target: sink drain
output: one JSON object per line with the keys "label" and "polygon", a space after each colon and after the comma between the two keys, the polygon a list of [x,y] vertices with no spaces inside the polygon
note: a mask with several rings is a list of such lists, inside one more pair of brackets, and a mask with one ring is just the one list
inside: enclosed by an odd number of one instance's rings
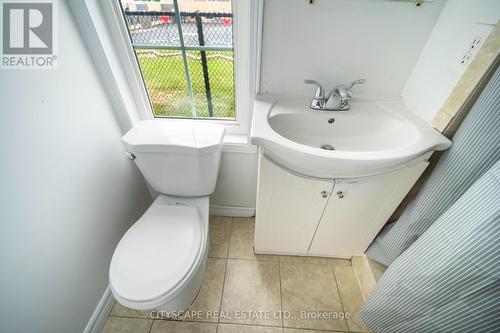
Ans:
{"label": "sink drain", "polygon": [[322,144],[320,148],[324,150],[335,150],[335,149],[332,145],[326,144],[323,145]]}

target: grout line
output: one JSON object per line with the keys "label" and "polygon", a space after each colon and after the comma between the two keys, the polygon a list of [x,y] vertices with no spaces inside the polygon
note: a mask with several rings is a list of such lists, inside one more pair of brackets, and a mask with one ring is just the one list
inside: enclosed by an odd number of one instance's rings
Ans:
{"label": "grout line", "polygon": [[[289,326],[282,326],[284,327],[270,325],[266,324],[260,324],[240,322],[220,322],[218,323],[214,321],[192,320],[184,320],[182,321],[165,318],[161,319],[154,319],[154,321],[163,321],[161,320],[183,323],[202,323],[222,325],[248,326],[253,327],[281,328],[292,329],[298,329],[323,332],[340,332],[344,333],[348,332],[353,333],[366,333],[368,332],[356,331],[344,331],[324,329],[312,328],[308,328]],[[143,319],[145,318],[123,317],[121,318],[139,319]]]}
{"label": "grout line", "polygon": [[[249,261],[266,262],[284,263],[293,264],[308,264],[315,265],[328,266],[349,267],[353,267],[350,265],[336,265],[330,262],[323,263],[315,262],[311,262],[303,261],[305,262],[295,261],[282,261],[278,260],[262,259],[256,259],[236,257],[230,257],[226,258],[220,257],[210,257],[208,258],[215,259],[220,259],[241,260]],[[270,255],[272,256],[276,256],[278,257],[282,255]]]}
{"label": "grout line", "polygon": [[146,318],[142,317],[124,316],[116,315],[108,315],[108,319],[110,317],[116,318],[120,318],[135,319],[151,320],[155,320],[155,319],[150,317]]}
{"label": "grout line", "polygon": [[[299,330],[312,331],[319,332],[319,333],[323,332],[342,333],[362,333],[364,332],[359,332],[343,331],[326,329],[310,328],[296,327],[290,326],[285,326],[282,328],[287,329]],[[364,333],[366,333],[365,331]]]}
{"label": "grout line", "polygon": [[[222,259],[243,260],[249,261],[268,262],[277,262],[295,264],[305,264],[320,265],[327,266],[329,265],[341,267],[352,267],[352,265],[337,265],[331,262],[327,262],[323,263],[319,262],[297,261],[288,261],[278,260],[281,259],[276,260],[266,259],[262,259],[234,257],[211,257],[213,256],[207,258],[216,259]],[[273,256],[280,257],[284,255],[268,255]]]}
{"label": "grout line", "polygon": [[110,317],[117,318],[136,319],[146,320],[161,321],[183,322],[199,322],[210,323],[214,323],[213,321],[197,320],[187,320],[176,318],[165,317],[153,318],[136,317],[130,316],[108,315],[108,319]]}
{"label": "grout line", "polygon": [[280,296],[281,314],[281,325],[282,331],[284,331],[283,326],[284,328],[284,324],[283,311],[284,311],[283,306],[283,292],[281,278],[281,263],[278,262],[279,281],[280,289]]}
{"label": "grout line", "polygon": [[270,260],[260,259],[255,259],[243,258],[239,258],[231,257],[226,259],[235,260],[249,261],[260,262],[271,262],[278,263],[279,261]]}
{"label": "grout line", "polygon": [[[229,236],[227,253],[227,257],[225,258],[224,273],[222,288],[221,296],[219,304],[219,314],[222,310],[222,307],[224,294],[226,279],[227,270],[228,262],[229,251],[232,233],[233,225],[233,218],[231,218],[231,222]],[[218,316],[217,320],[216,333],[218,332],[220,320],[220,316]]]}
{"label": "grout line", "polygon": [[[125,316],[117,316],[113,315],[108,317],[119,318],[136,319],[149,320],[153,319],[153,322],[158,321],[168,321],[182,323],[202,323],[222,325],[234,325],[247,326],[254,327],[252,326],[262,327],[275,328],[279,328],[281,326],[276,326],[263,324],[259,324],[239,322],[221,322],[198,320],[178,320],[170,318],[162,318],[158,319],[146,318],[133,317]],[[327,332],[338,332],[338,330],[329,330],[313,328],[303,328],[291,326],[284,326],[284,325],[280,328],[294,329],[301,329],[314,331]],[[367,332],[347,331],[354,333],[365,333]],[[347,332],[346,330],[341,332]],[[150,329],[152,329],[152,325]]]}
{"label": "grout line", "polygon": [[[275,326],[267,324],[257,324],[253,323],[237,322],[222,322],[218,324],[221,325],[229,325],[244,326],[257,327],[276,328],[283,328],[280,326]],[[298,329],[297,327],[296,329]]]}
{"label": "grout line", "polygon": [[233,225],[234,221],[233,222],[233,217],[231,217],[230,222],[228,245],[226,253],[226,259],[229,258],[229,254],[231,241],[233,229]]}
{"label": "grout line", "polygon": [[208,258],[213,259],[228,259],[227,257],[219,256],[208,256]]}
{"label": "grout line", "polygon": [[212,324],[216,324],[218,323],[214,321],[202,320],[184,319],[166,318],[161,318],[159,319],[154,319],[157,321],[166,321],[180,323],[203,323]]}
{"label": "grout line", "polygon": [[[155,321],[167,321],[179,323],[198,323],[217,324],[217,326],[222,325],[250,326],[251,327],[261,327],[274,328],[301,329],[314,331],[325,332],[338,332],[338,330],[328,330],[313,328],[302,328],[290,326],[276,326],[263,324],[259,324],[239,322],[220,322],[197,320],[178,320],[170,318],[162,318],[158,319],[146,318],[133,317],[125,316],[114,316],[108,316],[110,317],[117,318],[136,319],[149,320],[153,320],[149,332],[151,332],[153,325]],[[354,333],[367,333],[363,332],[347,331]],[[341,332],[347,332],[346,330]]]}
{"label": "grout line", "polygon": [[155,320],[153,319],[150,326],[148,333],[151,333],[153,325],[154,325]]}
{"label": "grout line", "polygon": [[[334,268],[334,266],[332,263],[331,267],[335,283],[336,287],[339,297],[343,313],[344,313],[345,316],[345,309],[340,291],[339,284],[338,280],[337,280]],[[347,330],[349,333],[350,329],[349,324],[347,319],[345,319]]]}

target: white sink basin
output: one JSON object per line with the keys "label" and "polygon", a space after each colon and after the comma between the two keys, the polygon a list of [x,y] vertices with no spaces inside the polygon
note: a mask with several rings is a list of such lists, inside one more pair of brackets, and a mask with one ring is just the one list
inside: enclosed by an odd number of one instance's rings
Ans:
{"label": "white sink basin", "polygon": [[255,102],[251,133],[251,142],[264,148],[264,153],[278,163],[293,171],[306,175],[324,178],[347,178],[367,176],[382,173],[402,167],[414,160],[432,151],[447,149],[452,144],[449,140],[422,120],[406,110],[401,102],[352,102],[350,111],[316,111],[309,109],[309,101],[298,101],[276,102],[257,100]]}

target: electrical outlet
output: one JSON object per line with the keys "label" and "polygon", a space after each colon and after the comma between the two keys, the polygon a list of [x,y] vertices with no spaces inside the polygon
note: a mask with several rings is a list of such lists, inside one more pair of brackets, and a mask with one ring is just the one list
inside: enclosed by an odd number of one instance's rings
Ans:
{"label": "electrical outlet", "polygon": [[464,65],[470,62],[479,48],[482,42],[482,37],[474,37],[470,43],[467,49],[463,54],[460,59],[460,64]]}
{"label": "electrical outlet", "polygon": [[469,62],[471,60],[472,56],[472,52],[468,52],[464,54],[463,55],[460,60],[460,62],[461,64],[465,64]]}
{"label": "electrical outlet", "polygon": [[469,48],[471,50],[480,48],[479,47],[479,46],[482,42],[482,38],[480,37],[475,37],[472,41]]}

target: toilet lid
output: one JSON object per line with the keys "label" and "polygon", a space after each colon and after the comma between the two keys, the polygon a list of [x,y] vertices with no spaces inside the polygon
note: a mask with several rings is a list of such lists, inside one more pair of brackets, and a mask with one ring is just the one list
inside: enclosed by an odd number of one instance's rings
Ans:
{"label": "toilet lid", "polygon": [[124,299],[131,301],[147,301],[154,300],[166,294],[178,285],[188,274],[195,263],[202,246],[202,225],[196,207],[153,203],[143,216],[126,232],[116,248],[111,261],[109,277],[112,290]]}

